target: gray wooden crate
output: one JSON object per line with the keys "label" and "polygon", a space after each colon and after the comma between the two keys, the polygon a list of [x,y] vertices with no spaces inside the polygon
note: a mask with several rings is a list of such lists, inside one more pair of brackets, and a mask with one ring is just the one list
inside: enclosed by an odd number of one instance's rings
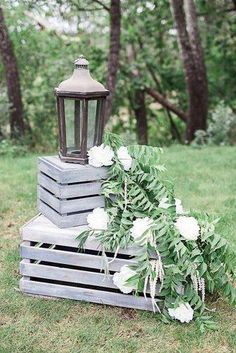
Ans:
{"label": "gray wooden crate", "polygon": [[88,165],[82,165],[66,163],[62,162],[57,156],[53,156],[49,157],[40,157],[38,163],[38,210],[47,217],[59,227],[64,228],[86,224],[88,214],[96,207],[104,207],[104,198],[101,194],[101,188],[102,180],[106,179],[107,173],[106,168],[95,168]]}
{"label": "gray wooden crate", "polygon": [[[86,243],[84,252],[79,252],[77,248],[77,243],[76,236],[82,231],[86,229],[86,226],[81,226],[70,228],[60,229],[42,215],[39,215],[24,226],[21,230],[22,243],[20,248],[22,260],[20,264],[20,270],[22,277],[20,281],[20,288],[22,292],[33,295],[75,299],[90,302],[152,311],[152,304],[150,298],[145,299],[142,295],[138,296],[121,293],[112,281],[112,275],[124,265],[132,265],[134,262],[133,256],[139,248],[132,247],[125,249],[121,249],[116,259],[110,263],[110,268],[111,274],[105,275],[102,271],[102,265],[101,246],[94,238],[90,238]],[[107,253],[109,261],[113,259],[114,253]]]}

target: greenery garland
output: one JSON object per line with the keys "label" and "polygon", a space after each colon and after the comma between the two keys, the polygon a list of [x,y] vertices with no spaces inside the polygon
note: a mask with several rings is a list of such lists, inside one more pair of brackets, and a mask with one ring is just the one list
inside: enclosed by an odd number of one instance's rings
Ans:
{"label": "greenery garland", "polygon": [[[184,303],[194,309],[194,317],[202,332],[206,327],[214,329],[214,324],[210,317],[205,315],[205,290],[209,293],[221,292],[234,305],[236,301],[236,291],[233,285],[235,278],[234,263],[233,259],[235,255],[224,238],[216,232],[215,227],[218,220],[211,220],[209,215],[191,211],[187,215],[196,218],[200,228],[199,235],[196,240],[188,240],[182,237],[176,226],[178,216],[175,205],[174,190],[172,183],[164,178],[165,169],[160,163],[161,148],[137,145],[128,147],[129,154],[132,158],[132,167],[126,172],[116,152],[123,144],[119,136],[107,132],[103,143],[114,151],[113,163],[108,169],[108,178],[103,184],[103,192],[106,203],[106,211],[109,216],[109,225],[107,229],[99,232],[93,229],[85,231],[78,236],[79,247],[83,247],[86,240],[91,235],[95,236],[102,245],[105,251],[117,252],[119,248],[126,248],[135,243],[131,233],[133,223],[136,219],[145,218],[151,219],[150,227],[138,240],[140,250],[135,257],[135,265],[131,266],[134,274],[127,280],[127,284],[136,288],[135,293],[145,292],[148,284],[155,300],[154,309],[160,310],[162,319],[167,322],[173,318],[170,313]],[[163,199],[169,200],[169,207],[161,209],[160,204]],[[161,290],[157,288],[156,283],[161,283]],[[160,308],[158,307],[160,298],[162,299]]]}

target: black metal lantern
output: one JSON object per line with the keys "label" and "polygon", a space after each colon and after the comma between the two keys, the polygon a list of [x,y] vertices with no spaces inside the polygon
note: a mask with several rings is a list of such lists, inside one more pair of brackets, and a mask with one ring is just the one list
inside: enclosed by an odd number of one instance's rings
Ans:
{"label": "black metal lantern", "polygon": [[81,55],[75,62],[75,68],[73,74],[69,79],[64,81],[59,84],[58,88],[54,89],[57,97],[57,105],[59,126],[60,144],[60,149],[59,156],[62,161],[82,164],[86,164],[88,160],[87,153],[90,148],[102,144],[102,139],[104,127],[104,121],[105,101],[109,91],[105,89],[103,85],[93,79],[90,74],[88,66],[88,61]]}

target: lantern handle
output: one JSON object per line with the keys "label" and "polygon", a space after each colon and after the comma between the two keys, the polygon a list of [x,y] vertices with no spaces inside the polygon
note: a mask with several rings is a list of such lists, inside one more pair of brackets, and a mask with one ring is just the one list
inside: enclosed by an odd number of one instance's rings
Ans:
{"label": "lantern handle", "polygon": [[79,58],[74,61],[74,64],[76,68],[84,69],[88,69],[89,63],[86,58],[82,55],[80,55]]}

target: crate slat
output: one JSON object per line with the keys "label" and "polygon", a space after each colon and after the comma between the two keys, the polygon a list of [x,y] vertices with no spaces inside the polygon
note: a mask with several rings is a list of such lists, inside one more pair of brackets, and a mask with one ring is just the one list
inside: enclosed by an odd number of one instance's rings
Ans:
{"label": "crate slat", "polygon": [[61,215],[41,200],[38,200],[38,210],[45,216],[55,224],[59,227],[62,228],[72,227],[80,225],[86,225],[87,223],[87,217],[91,211],[92,210],[88,211],[75,213],[65,215]]}
{"label": "crate slat", "polygon": [[82,165],[62,162],[58,156],[49,156],[47,157],[39,157],[39,170],[48,175],[55,180],[61,184],[65,184],[83,182],[91,181],[96,180],[106,179],[107,175],[107,171],[106,167],[96,168],[89,165]]}
{"label": "crate slat", "polygon": [[[91,254],[71,252],[67,251],[36,247],[25,245],[23,241],[20,248],[21,257],[25,259],[29,259],[48,262],[55,263],[70,265],[74,266],[92,268],[101,270],[102,266],[102,257],[98,255],[93,255]],[[119,271],[122,266],[125,265],[130,264],[130,265],[134,264],[134,261],[130,259],[123,259],[117,258],[110,264],[109,269],[112,271]],[[110,261],[114,258],[108,256],[108,261]]]}
{"label": "crate slat", "polygon": [[52,193],[58,198],[63,199],[93,195],[100,195],[101,193],[101,184],[103,184],[99,181],[87,182],[81,183],[67,184],[63,185],[58,183],[54,180],[50,178],[46,175],[40,172],[38,174],[38,184]]}
{"label": "crate slat", "polygon": [[[43,215],[39,215],[30,222],[21,228],[21,239],[26,241],[30,241],[46,243],[59,245],[71,247],[78,247],[78,240],[75,238],[82,232],[88,229],[87,225],[80,226],[67,228],[59,228],[44,216]],[[85,242],[85,248],[92,250],[101,250],[101,245],[97,240],[91,237]],[[134,256],[140,249],[136,246],[130,246],[125,249],[120,249],[118,253]]]}
{"label": "crate slat", "polygon": [[84,288],[76,287],[72,287],[63,285],[26,280],[23,277],[20,281],[20,287],[21,291],[29,294],[46,296],[53,297],[66,298],[85,301],[100,304],[105,304],[115,306],[138,309],[143,310],[152,311],[152,304],[150,298],[139,297],[117,293],[108,292],[99,290]]}
{"label": "crate slat", "polygon": [[104,197],[99,195],[73,199],[63,200],[57,198],[57,197],[41,187],[42,186],[38,186],[38,194],[39,200],[41,200],[47,204],[63,216],[63,214],[84,211],[93,209],[97,207],[104,207],[105,205]]}
{"label": "crate slat", "polygon": [[106,275],[103,273],[99,273],[80,270],[71,269],[32,263],[27,263],[26,260],[22,260],[20,264],[20,271],[21,275],[31,277],[36,277],[40,278],[60,281],[67,282],[84,284],[102,287],[106,287],[110,288],[117,289],[112,280],[112,275]]}

